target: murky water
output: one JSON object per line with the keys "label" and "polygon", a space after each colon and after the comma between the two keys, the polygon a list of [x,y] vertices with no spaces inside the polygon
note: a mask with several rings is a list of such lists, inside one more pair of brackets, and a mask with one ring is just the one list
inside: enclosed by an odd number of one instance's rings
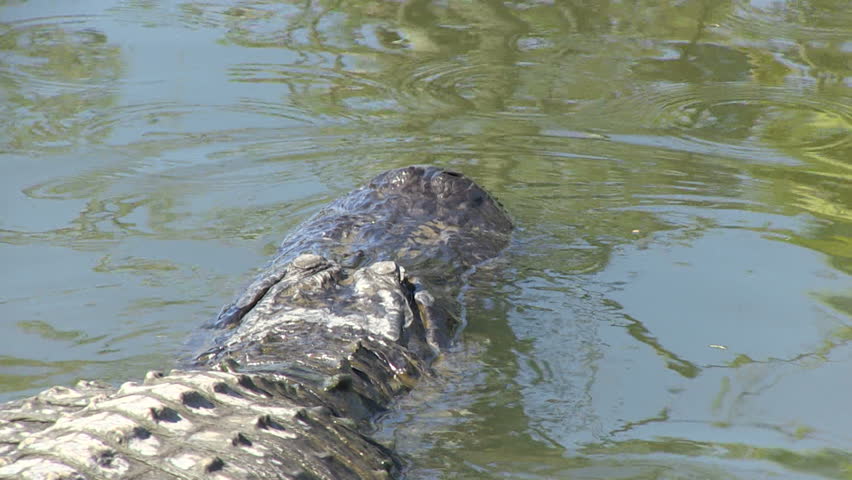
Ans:
{"label": "murky water", "polygon": [[500,198],[520,226],[503,261],[474,277],[467,298],[469,323],[456,350],[440,364],[441,378],[422,386],[382,423],[381,439],[396,445],[412,462],[411,478],[729,479],[852,478],[852,385],[852,48],[852,13],[847,0],[530,1],[200,2],[99,1],[5,3],[0,9],[0,306],[0,401],[80,378],[102,378],[117,383],[172,364],[192,329],[218,312],[264,263],[284,234],[323,204],[388,168],[419,162],[449,166],[471,175]]}

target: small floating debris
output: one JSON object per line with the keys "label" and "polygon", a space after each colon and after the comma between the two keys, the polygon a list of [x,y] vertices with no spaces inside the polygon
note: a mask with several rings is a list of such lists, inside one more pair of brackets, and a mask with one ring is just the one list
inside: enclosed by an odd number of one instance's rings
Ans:
{"label": "small floating debris", "polygon": [[713,348],[723,350],[727,350],[727,347],[723,345],[713,344],[711,344],[707,345],[711,348]]}

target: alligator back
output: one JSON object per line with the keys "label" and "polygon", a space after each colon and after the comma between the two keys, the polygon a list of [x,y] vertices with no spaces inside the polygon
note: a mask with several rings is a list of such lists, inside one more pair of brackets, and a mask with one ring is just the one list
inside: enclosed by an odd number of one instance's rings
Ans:
{"label": "alligator back", "polygon": [[34,397],[0,405],[0,478],[51,479],[149,478],[294,479],[362,479],[399,477],[402,466],[397,454],[368,437],[374,417],[391,406],[393,399],[414,386],[419,377],[430,374],[429,364],[449,342],[457,325],[455,303],[466,271],[499,253],[508,241],[512,225],[500,204],[465,176],[433,167],[416,166],[384,172],[370,183],[329,205],[290,235],[269,267],[212,324],[214,339],[185,371],[150,372],[142,383],[129,382],[116,389],[94,382],[81,382],[74,388],[54,387]]}

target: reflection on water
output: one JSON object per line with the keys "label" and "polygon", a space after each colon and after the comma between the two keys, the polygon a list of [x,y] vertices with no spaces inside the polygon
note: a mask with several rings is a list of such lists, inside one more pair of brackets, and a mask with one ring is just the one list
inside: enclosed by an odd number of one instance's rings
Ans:
{"label": "reflection on water", "polygon": [[852,14],[847,0],[622,2],[373,1],[369,2],[116,2],[26,2],[0,7],[1,130],[0,311],[5,334],[0,342],[0,401],[82,377],[118,382],[170,364],[187,349],[183,341],[251,278],[286,233],[323,204],[382,170],[411,163],[434,163],[463,170],[497,194],[520,226],[504,259],[476,273],[466,294],[468,325],[458,346],[437,368],[441,376],[422,385],[382,422],[381,439],[393,443],[412,461],[411,478],[852,478],[848,377],[852,315],[852,78],[849,43]]}
{"label": "reflection on water", "polygon": [[61,16],[27,19],[6,23],[0,31],[0,47],[4,52],[4,60],[0,68],[0,81],[4,91],[0,121],[2,153],[38,145],[46,148],[72,145],[82,142],[96,142],[104,140],[97,130],[89,131],[87,126],[95,113],[90,109],[107,109],[114,105],[113,89],[122,74],[119,48],[109,43],[105,35],[89,26],[94,19],[86,16]]}

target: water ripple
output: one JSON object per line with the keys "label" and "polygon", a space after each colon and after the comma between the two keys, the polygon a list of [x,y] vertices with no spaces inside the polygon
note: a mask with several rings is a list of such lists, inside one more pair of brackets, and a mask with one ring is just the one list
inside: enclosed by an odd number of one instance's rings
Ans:
{"label": "water ripple", "polygon": [[171,102],[151,102],[151,103],[117,106],[112,107],[93,116],[86,125],[86,129],[93,134],[98,134],[111,131],[120,125],[126,127],[132,124],[154,125],[168,118],[175,118],[194,113],[201,113],[206,107],[199,105],[190,105]]}
{"label": "water ripple", "polygon": [[[231,68],[229,72],[232,79],[239,82],[254,83],[279,83],[287,86],[290,90],[289,101],[299,106],[304,113],[295,115],[300,119],[305,120],[319,116],[346,119],[359,119],[363,116],[398,109],[386,99],[393,97],[393,92],[385,85],[362,74],[324,67],[303,65],[275,64],[241,64]],[[291,116],[293,112],[289,112],[284,115]]]}
{"label": "water ripple", "polygon": [[475,95],[464,94],[465,87],[469,88],[475,86],[475,80],[481,76],[482,65],[465,65],[446,62],[425,62],[412,64],[410,71],[405,72],[399,90],[413,101],[418,101],[427,97],[435,102],[444,104],[469,105],[467,100]]}
{"label": "water ripple", "polygon": [[147,2],[127,0],[108,9],[111,18],[130,25],[144,25],[150,28],[156,28],[182,26],[194,29],[199,29],[223,27],[241,17],[252,18],[261,15],[261,10],[250,6],[239,6],[223,4],[217,4],[213,2],[183,2],[176,5],[169,2]]}
{"label": "water ripple", "polygon": [[513,67],[499,64],[481,62],[471,58],[464,57],[449,59],[424,58],[401,66],[394,73],[393,77],[398,79],[397,89],[400,100],[407,108],[422,114],[438,114],[476,111],[479,114],[487,115],[504,109],[504,103],[512,95],[517,72]]}
{"label": "water ripple", "polygon": [[97,141],[98,137],[92,137],[85,133],[85,126],[94,111],[107,106],[117,90],[123,69],[120,47],[110,44],[106,34],[95,28],[90,27],[99,16],[80,16],[41,17],[10,22],[0,27],[0,41],[5,53],[4,62],[0,63],[0,81],[6,88],[4,102],[0,103],[0,135],[4,150],[26,150],[33,146],[61,147],[84,141]]}
{"label": "water ripple", "polygon": [[230,75],[235,81],[253,83],[279,83],[287,85],[291,90],[289,99],[312,118],[329,116],[344,119],[371,120],[412,110],[426,115],[450,111],[478,109],[500,94],[493,89],[493,78],[501,76],[501,69],[492,65],[430,61],[417,61],[396,66],[390,74],[384,73],[380,78],[369,72],[356,72],[320,66],[289,64],[243,64],[231,68]]}
{"label": "water ripple", "polygon": [[[722,25],[740,34],[767,39],[820,40],[828,41],[835,40],[848,41],[848,26],[852,18],[848,2],[837,2],[835,6],[828,2],[820,2],[819,7],[809,5],[810,2],[800,2],[792,0],[784,0],[769,2],[759,2],[755,0],[737,0]],[[762,7],[756,4],[763,3]]]}
{"label": "water ripple", "polygon": [[53,95],[66,92],[69,87],[89,89],[93,88],[92,82],[118,78],[120,65],[117,47],[108,43],[107,35],[97,29],[90,27],[98,17],[89,15],[42,17],[10,22],[0,27],[0,42],[9,53],[0,67],[0,74],[17,86],[37,90],[42,95]]}
{"label": "water ripple", "polygon": [[593,113],[601,121],[615,121],[635,131],[637,124],[641,130],[664,131],[674,136],[680,142],[695,143],[739,156],[746,155],[755,158],[765,157],[767,144],[776,151],[814,152],[838,151],[852,144],[852,105],[788,86],[773,87],[731,82],[705,85],[675,85],[639,90],[628,96],[612,100]]}
{"label": "water ripple", "polygon": [[248,98],[241,98],[237,104],[226,107],[229,110],[235,112],[266,116],[295,121],[302,124],[313,125],[317,123],[316,119],[302,109],[291,105],[283,104],[280,102],[270,102],[246,97]]}

